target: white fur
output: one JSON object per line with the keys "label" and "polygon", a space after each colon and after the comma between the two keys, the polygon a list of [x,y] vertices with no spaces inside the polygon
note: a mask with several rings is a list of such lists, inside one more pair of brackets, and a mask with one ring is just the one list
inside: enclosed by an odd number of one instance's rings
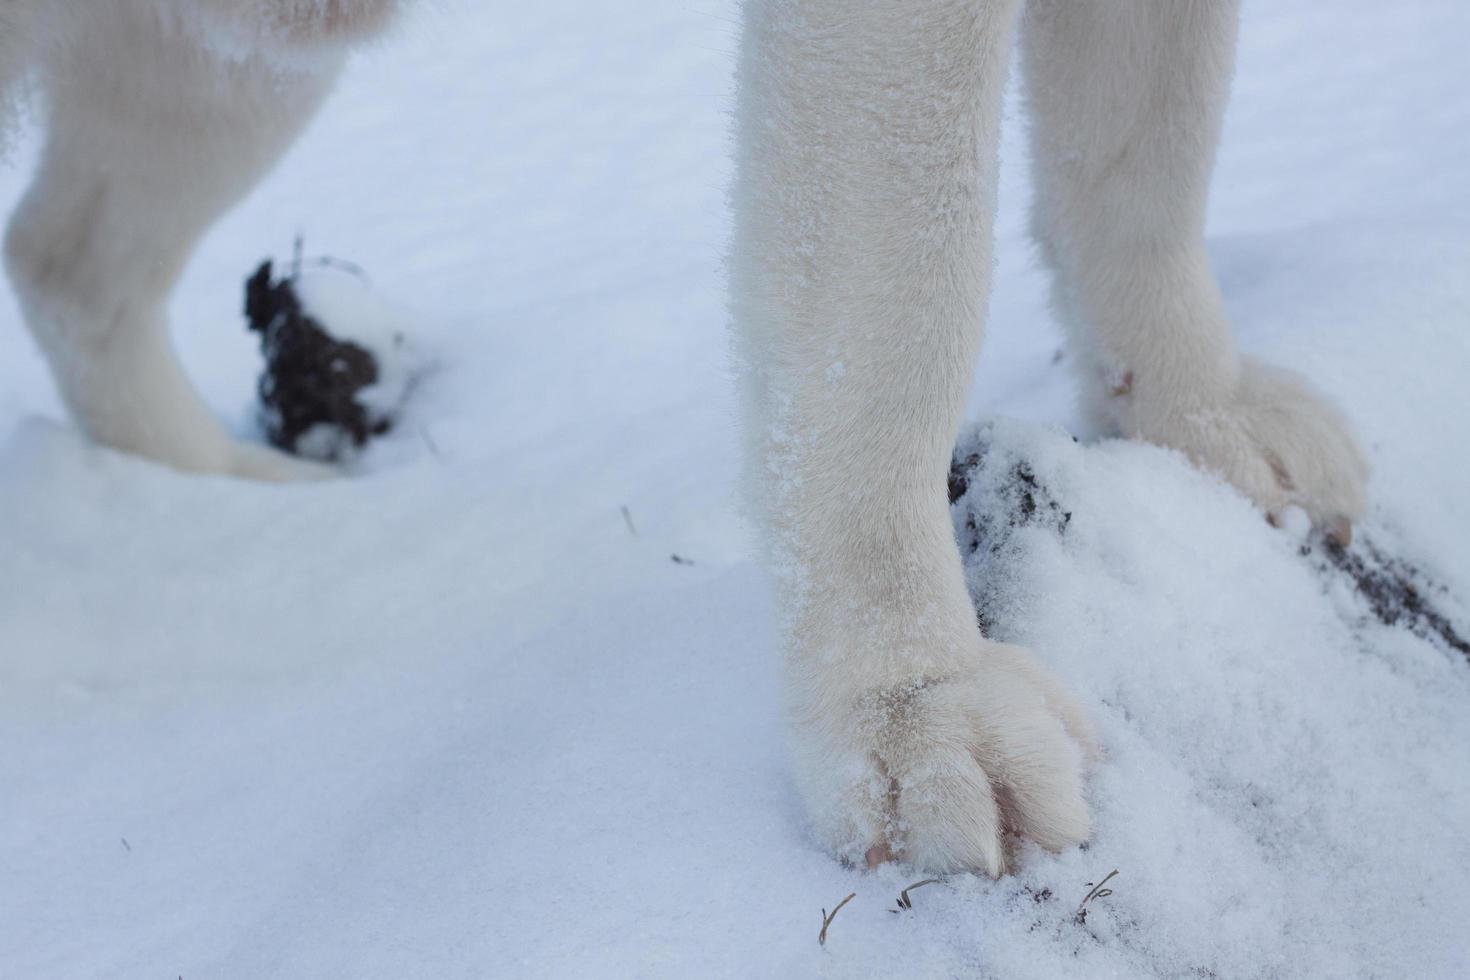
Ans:
{"label": "white fur", "polygon": [[1023,56],[1036,181],[1035,235],[1054,274],[1055,305],[1070,333],[1085,395],[1101,427],[1179,449],[1204,468],[1214,469],[1274,515],[1289,504],[1301,504],[1319,524],[1339,532],[1362,511],[1366,466],[1339,415],[1300,378],[1237,355],[1204,248],[1203,230],[1209,177],[1227,100],[1238,18],[1237,0],[1112,0],[1105,4],[1033,0],[1025,22]]}
{"label": "white fur", "polygon": [[321,475],[329,471],[229,437],[190,385],[171,350],[165,315],[167,296],[203,231],[269,170],[321,104],[340,66],[345,43],[378,27],[395,0],[106,0],[13,0],[0,10],[6,33],[0,49],[0,82],[12,88],[30,71],[44,109],[46,140],[37,178],[9,224],[5,242],[6,267],[32,333],[48,359],[64,399],[78,422],[97,441],[189,471],[281,480]]}
{"label": "white fur", "polygon": [[[988,287],[1000,101],[1018,6],[1013,0],[747,0],[739,81],[736,229],[730,264],[733,319],[746,374],[750,471],[780,586],[796,773],[819,837],[837,854],[874,861],[896,856],[932,870],[1003,871],[1008,828],[1055,849],[1084,840],[1089,830],[1080,766],[1092,743],[1085,714],[1029,654],[984,640],[965,589],[946,507],[945,476],[979,337]],[[1237,11],[1229,0],[1034,0],[1024,17],[1025,58],[1038,170],[1036,228],[1102,422],[1182,450],[1270,508],[1297,501],[1324,521],[1354,517],[1361,506],[1362,462],[1339,418],[1299,380],[1237,356],[1203,249],[1204,201],[1232,64]]]}

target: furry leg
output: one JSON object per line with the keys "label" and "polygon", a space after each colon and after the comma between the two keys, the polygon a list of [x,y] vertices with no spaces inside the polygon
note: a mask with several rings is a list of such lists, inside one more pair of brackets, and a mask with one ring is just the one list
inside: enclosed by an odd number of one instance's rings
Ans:
{"label": "furry leg", "polygon": [[232,441],[187,381],[170,346],[165,315],[167,297],[199,237],[220,214],[245,194],[268,171],[315,111],[330,87],[341,59],[326,56],[313,71],[283,72],[256,56],[221,59],[147,0],[113,0],[59,26],[38,67],[46,111],[47,139],[37,177],[10,224],[5,245],[6,264],[32,332],[47,357],[64,399],[81,426],[97,441],[187,471],[283,480],[325,472],[262,447]]}
{"label": "furry leg", "polygon": [[748,0],[739,73],[738,150],[731,280],[736,339],[746,364],[750,473],[766,524],[784,623],[796,774],[818,835],[829,849],[852,860],[898,857],[933,870],[1003,870],[1008,826],[1054,848],[1076,843],[1088,834],[1076,744],[1088,737],[1083,713],[1027,655],[983,640],[965,588],[946,504],[946,474],[982,324],[990,263],[1000,109],[1015,11],[1014,0]]}
{"label": "furry leg", "polygon": [[7,3],[0,3],[0,163],[4,162],[11,131],[17,112],[21,79],[28,70],[38,40],[39,0],[11,0]]}
{"label": "furry leg", "polygon": [[1179,449],[1198,464],[1217,471],[1271,512],[1296,502],[1338,534],[1361,512],[1366,467],[1339,415],[1300,378],[1238,356],[1203,245],[1208,185],[1228,95],[1237,32],[1238,0],[1111,0],[1107,3],[1033,0],[1023,21],[1024,57],[1037,197],[1034,226],[1044,256],[1053,268],[1056,306],[1071,332],[1088,404],[1105,427]]}

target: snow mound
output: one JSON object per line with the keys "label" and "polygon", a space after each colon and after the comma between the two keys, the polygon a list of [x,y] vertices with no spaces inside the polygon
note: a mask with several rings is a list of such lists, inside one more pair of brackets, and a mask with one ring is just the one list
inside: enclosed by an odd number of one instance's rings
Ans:
{"label": "snow mound", "polygon": [[[1224,484],[1167,450],[1123,441],[1085,447],[1057,429],[999,419],[977,427],[961,438],[951,482],[955,524],[979,616],[991,638],[1028,645],[1092,703],[1108,756],[1090,779],[1097,829],[1089,847],[1051,859],[1037,853],[984,904],[998,906],[1008,938],[974,933],[976,961],[1002,976],[1054,976],[1058,946],[1078,959],[1081,976],[1109,968],[1168,976],[1455,976],[1466,964],[1454,897],[1470,854],[1463,821],[1470,808],[1470,691],[1465,604],[1395,552],[1389,529],[1369,524],[1349,551],[1268,528],[1263,515]],[[1116,868],[1112,894],[1077,911],[1086,887]]]}

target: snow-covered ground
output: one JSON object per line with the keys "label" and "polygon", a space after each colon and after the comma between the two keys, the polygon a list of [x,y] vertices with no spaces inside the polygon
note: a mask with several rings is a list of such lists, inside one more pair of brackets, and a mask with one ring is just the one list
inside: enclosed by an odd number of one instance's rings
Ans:
{"label": "snow-covered ground", "polygon": [[[1458,977],[1470,975],[1464,892],[1470,873],[1470,662],[1412,616],[1385,627],[1345,573],[1178,457],[1144,445],[1074,443],[1070,382],[1024,230],[1027,191],[1021,134],[1009,132],[992,322],[971,406],[988,450],[956,515],[1004,532],[976,552],[975,583],[995,635],[1031,645],[1093,706],[1109,756],[1089,782],[1097,829],[1090,847],[1054,857],[1028,848],[1016,876],[997,882],[963,876],[913,892],[913,909],[889,915],[907,873],[846,870],[813,847],[784,770],[770,607],[734,504],[735,450],[719,275],[735,8],[729,0],[647,3],[541,0],[537,4],[432,4],[355,66],[315,127],[259,192],[211,233],[173,304],[180,349],[211,403],[248,433],[258,355],[238,313],[244,275],[304,232],[308,250],[355,260],[415,316],[413,341],[438,364],[395,434],[369,451],[351,480],[285,489],[188,478],[87,446],[69,427],[8,295],[0,303],[0,973],[17,978],[508,977]],[[1299,368],[1341,401],[1376,467],[1359,546],[1415,568],[1422,599],[1470,632],[1470,410],[1470,100],[1463,69],[1470,6],[1459,0],[1257,0],[1247,6],[1239,75],[1211,204],[1211,251],[1244,348]],[[0,179],[0,207],[20,194],[35,145],[24,144]],[[819,912],[855,891],[818,946]],[[1090,883],[1117,869],[1106,894],[1075,915]]]}

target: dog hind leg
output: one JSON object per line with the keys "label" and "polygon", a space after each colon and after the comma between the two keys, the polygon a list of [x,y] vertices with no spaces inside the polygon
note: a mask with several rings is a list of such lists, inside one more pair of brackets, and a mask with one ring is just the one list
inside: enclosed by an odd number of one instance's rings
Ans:
{"label": "dog hind leg", "polygon": [[172,350],[166,323],[166,300],[197,241],[219,215],[244,195],[273,165],[314,112],[331,86],[341,58],[326,57],[312,70],[283,71],[256,57],[222,59],[150,3],[122,0],[94,6],[48,45],[38,71],[47,135],[35,180],[11,221],[5,241],[6,265],[30,329],[47,358],[65,402],[80,425],[97,441],[183,470],[273,480],[323,475],[327,470],[229,437],[188,382]]}
{"label": "dog hind leg", "polygon": [[1022,22],[1023,57],[1036,183],[1035,232],[1053,274],[1057,310],[1068,328],[1088,398],[1104,427],[1179,449],[1199,465],[1217,471],[1272,514],[1290,503],[1306,508],[1318,524],[1340,535],[1362,509],[1366,465],[1340,416],[1300,378],[1237,355],[1203,243],[1208,182],[1227,102],[1238,20],[1237,0],[1110,0],[1106,3],[1033,0]]}

